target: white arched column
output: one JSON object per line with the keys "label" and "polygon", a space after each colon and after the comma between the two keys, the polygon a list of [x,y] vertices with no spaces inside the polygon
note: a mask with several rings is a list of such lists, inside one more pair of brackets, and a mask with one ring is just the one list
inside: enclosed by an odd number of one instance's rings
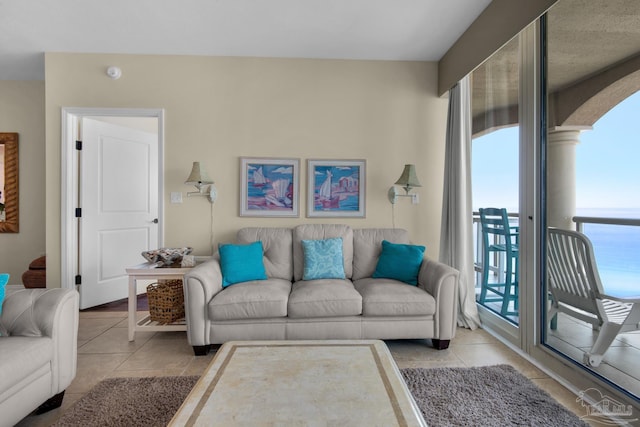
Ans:
{"label": "white arched column", "polygon": [[580,140],[581,131],[593,129],[589,126],[562,126],[549,129],[547,141],[547,226],[565,229],[575,229],[575,225],[572,220],[576,213],[576,147]]}

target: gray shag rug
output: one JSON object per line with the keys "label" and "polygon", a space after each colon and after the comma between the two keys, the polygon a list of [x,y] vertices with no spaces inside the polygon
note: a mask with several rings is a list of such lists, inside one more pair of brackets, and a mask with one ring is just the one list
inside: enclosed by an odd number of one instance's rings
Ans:
{"label": "gray shag rug", "polygon": [[498,427],[515,426],[575,426],[588,427],[589,425],[559,403],[544,391],[509,365],[497,365],[484,367],[462,368],[438,368],[432,369],[416,368],[400,369],[408,387],[421,411],[425,420],[430,427],[447,426],[494,426]]}
{"label": "gray shag rug", "polygon": [[59,427],[76,426],[81,427],[112,426],[116,427],[151,426],[166,426],[178,409],[199,378],[198,376],[175,376],[171,377],[112,378],[101,381],[64,413],[53,426]]}
{"label": "gray shag rug", "polygon": [[[566,426],[589,426],[558,403],[549,395],[507,364],[486,367],[466,368],[439,368],[431,369],[417,368],[401,369],[402,374],[429,427],[446,426]],[[98,384],[64,413],[54,426],[166,426],[198,380],[196,376],[181,377],[119,378],[106,379]]]}

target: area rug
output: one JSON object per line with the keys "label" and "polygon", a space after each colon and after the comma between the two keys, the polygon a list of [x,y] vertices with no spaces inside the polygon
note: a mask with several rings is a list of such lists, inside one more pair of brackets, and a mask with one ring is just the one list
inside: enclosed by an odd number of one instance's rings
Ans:
{"label": "area rug", "polygon": [[[508,365],[471,368],[401,369],[402,374],[429,427],[446,426],[542,426],[557,425],[568,426],[589,426],[558,403],[549,395]],[[54,426],[166,426],[197,381],[197,376],[181,377],[119,378],[106,379],[98,384],[64,413]]]}
{"label": "area rug", "polygon": [[402,374],[429,427],[446,426],[551,426],[575,426],[588,427],[588,424],[560,404],[548,394],[509,365],[495,365],[495,366],[464,368],[437,368],[433,369],[415,368],[401,369]]}
{"label": "area rug", "polygon": [[166,426],[178,409],[199,378],[198,376],[166,377],[114,378],[103,380],[65,412],[53,426],[59,427],[66,426],[90,427],[103,426],[125,427],[140,426]]}

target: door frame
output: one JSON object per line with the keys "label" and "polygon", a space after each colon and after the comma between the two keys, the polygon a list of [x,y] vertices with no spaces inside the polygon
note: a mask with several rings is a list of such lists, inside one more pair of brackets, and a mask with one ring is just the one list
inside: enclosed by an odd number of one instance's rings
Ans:
{"label": "door frame", "polygon": [[158,218],[161,225],[158,229],[158,242],[161,247],[164,243],[164,120],[164,109],[109,108],[63,107],[61,111],[61,243],[60,251],[61,255],[61,288],[78,288],[75,284],[75,277],[78,273],[78,246],[79,228],[75,216],[79,190],[78,152],[75,147],[79,131],[79,125],[83,117],[93,116],[114,117],[137,117],[156,118],[158,125]]}
{"label": "door frame", "polygon": [[520,234],[519,241],[519,318],[518,325],[514,325],[501,316],[477,303],[477,305],[483,328],[487,329],[519,350],[529,353],[538,345],[540,307],[544,300],[540,300],[540,265],[542,257],[540,235],[542,216],[541,206],[538,196],[543,188],[539,172],[542,153],[541,151],[544,125],[541,125],[540,105],[542,101],[540,68],[542,59],[540,49],[540,21],[535,21],[519,32],[519,56],[518,60],[519,72],[518,124],[519,128],[518,147],[518,205]]}

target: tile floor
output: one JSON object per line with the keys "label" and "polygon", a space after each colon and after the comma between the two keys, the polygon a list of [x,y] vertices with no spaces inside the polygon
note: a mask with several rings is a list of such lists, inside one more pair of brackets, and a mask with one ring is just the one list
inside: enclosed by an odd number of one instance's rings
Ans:
{"label": "tile floor", "polygon": [[[605,353],[602,363],[597,367],[591,367],[590,369],[624,388],[636,396],[640,396],[640,370],[638,370],[638,360],[640,360],[640,332],[630,332],[629,333],[619,334]],[[558,318],[558,326],[556,330],[548,330],[548,344],[581,363],[585,352],[589,351],[598,336],[598,331],[594,331],[591,325],[560,312]]]}
{"label": "tile floor", "polygon": [[[19,422],[18,427],[50,425],[66,410],[101,380],[111,377],[191,375],[200,375],[213,358],[213,352],[206,356],[195,357],[187,341],[185,332],[152,332],[136,333],[136,341],[128,342],[126,312],[80,312],[78,343],[78,363],[77,376],[67,390],[61,408],[39,416],[32,415]],[[386,342],[399,368],[412,367],[466,367],[509,363],[568,408],[580,416],[586,414],[575,400],[576,396],[483,330],[470,331],[460,328],[449,349],[441,351],[433,350],[428,340],[407,340]]]}
{"label": "tile floor", "polygon": [[[640,332],[631,332],[618,335],[605,354],[601,365],[590,369],[622,387],[636,396],[640,396],[640,370],[638,370],[638,360],[640,360]],[[556,330],[547,329],[547,343],[554,348],[570,357],[579,363],[583,362],[584,353],[590,350],[597,337],[598,332],[593,330],[592,325],[562,313],[558,313],[558,326]],[[501,303],[490,302],[483,305],[498,314],[500,310]],[[518,316],[504,316],[517,325],[519,320]]]}

